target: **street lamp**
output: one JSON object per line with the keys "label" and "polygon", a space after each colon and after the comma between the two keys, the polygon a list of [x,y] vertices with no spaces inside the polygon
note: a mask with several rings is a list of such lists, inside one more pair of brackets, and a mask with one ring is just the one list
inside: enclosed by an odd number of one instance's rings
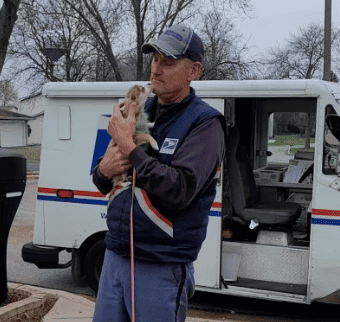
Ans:
{"label": "street lamp", "polygon": [[43,43],[43,47],[41,51],[48,61],[47,63],[46,70],[50,66],[51,81],[53,78],[54,68],[55,62],[57,62],[62,56],[66,54],[67,50],[68,49],[57,48],[57,42],[52,40],[54,39],[53,38],[52,31],[48,31],[49,34],[50,44],[46,49],[44,38],[42,39]]}

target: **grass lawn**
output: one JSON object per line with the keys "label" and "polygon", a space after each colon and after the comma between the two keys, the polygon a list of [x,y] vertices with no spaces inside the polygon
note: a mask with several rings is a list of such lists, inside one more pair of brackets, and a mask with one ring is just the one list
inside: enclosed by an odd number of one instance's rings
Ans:
{"label": "grass lawn", "polygon": [[26,159],[29,160],[40,160],[40,158],[41,146],[28,146],[26,147],[10,148],[10,150],[23,154]]}
{"label": "grass lawn", "polygon": [[291,154],[294,154],[298,151],[310,152],[314,152],[315,150],[315,148],[313,147],[309,149],[301,148],[291,148],[290,151]]}
{"label": "grass lawn", "polygon": [[[276,141],[273,143],[269,143],[269,146],[291,145],[305,145],[306,138],[304,137],[300,137],[300,135],[298,134],[290,134],[288,135],[274,135],[276,136],[272,139]],[[310,138],[310,143],[315,143],[315,138],[313,137],[314,138]]]}

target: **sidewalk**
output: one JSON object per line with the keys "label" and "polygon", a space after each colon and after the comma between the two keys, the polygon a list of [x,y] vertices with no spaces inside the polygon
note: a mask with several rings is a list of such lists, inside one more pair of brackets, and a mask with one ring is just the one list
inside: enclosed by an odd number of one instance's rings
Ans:
{"label": "sidewalk", "polygon": [[[8,282],[8,288],[18,289],[22,291],[32,293],[31,297],[8,305],[0,310],[0,317],[1,321],[6,321],[10,318],[14,318],[15,314],[21,314],[25,312],[25,309],[32,310],[34,306],[38,307],[46,296],[57,296],[58,300],[53,307],[43,319],[43,322],[88,322],[92,321],[95,306],[95,302],[87,299],[83,296],[64,291],[43,288],[16,283],[12,283]],[[239,320],[230,319],[226,317],[221,320],[191,317],[187,317],[186,322],[238,322]],[[4,312],[6,308],[8,312]]]}

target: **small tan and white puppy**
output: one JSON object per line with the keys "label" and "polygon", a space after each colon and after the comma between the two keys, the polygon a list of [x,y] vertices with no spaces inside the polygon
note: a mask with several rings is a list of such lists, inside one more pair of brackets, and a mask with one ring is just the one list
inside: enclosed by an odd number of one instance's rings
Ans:
{"label": "small tan and white puppy", "polygon": [[[144,110],[144,106],[147,99],[151,91],[151,89],[138,85],[133,85],[128,91],[124,100],[124,103],[120,103],[120,110],[124,118],[127,118],[130,112],[135,113],[136,123],[136,130],[133,138],[136,145],[139,146],[145,144],[149,144],[154,150],[158,151],[159,149],[156,141],[149,133],[149,131],[147,115]],[[113,188],[109,194],[109,198],[113,195],[115,191],[118,187],[122,186],[127,177],[127,172],[119,175],[114,175],[112,178]],[[128,110],[130,107],[132,102],[136,103],[134,111]],[[111,141],[108,145],[114,146],[118,145]]]}

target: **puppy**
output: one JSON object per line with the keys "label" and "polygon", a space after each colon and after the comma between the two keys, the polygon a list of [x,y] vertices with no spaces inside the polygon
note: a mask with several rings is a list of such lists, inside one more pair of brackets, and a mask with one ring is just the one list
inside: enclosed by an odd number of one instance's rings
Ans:
{"label": "puppy", "polygon": [[[144,110],[144,106],[147,99],[151,91],[151,88],[149,89],[139,85],[135,85],[129,89],[127,93],[124,101],[124,105],[120,107],[121,112],[124,118],[128,117],[129,113],[134,111],[128,111],[131,102],[136,102],[135,116],[136,120],[136,130],[134,136],[134,141],[137,146],[145,144],[149,144],[154,150],[158,151],[159,149],[157,143],[153,137],[149,133],[148,123],[148,119],[147,115]],[[119,175],[112,177],[113,188],[109,194],[109,198],[113,195],[117,188],[121,187],[125,184],[123,184],[127,177],[127,172]],[[110,145],[116,146],[116,142],[115,144],[111,139]]]}

